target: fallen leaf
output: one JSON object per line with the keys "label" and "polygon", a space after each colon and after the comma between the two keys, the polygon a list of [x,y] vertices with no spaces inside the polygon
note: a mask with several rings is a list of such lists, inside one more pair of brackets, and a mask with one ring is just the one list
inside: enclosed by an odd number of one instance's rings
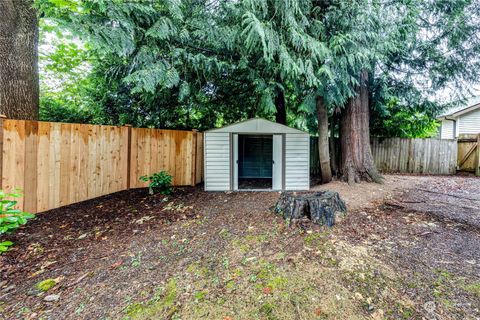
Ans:
{"label": "fallen leaf", "polygon": [[110,269],[115,269],[119,267],[123,264],[123,261],[119,261],[114,263],[110,266]]}

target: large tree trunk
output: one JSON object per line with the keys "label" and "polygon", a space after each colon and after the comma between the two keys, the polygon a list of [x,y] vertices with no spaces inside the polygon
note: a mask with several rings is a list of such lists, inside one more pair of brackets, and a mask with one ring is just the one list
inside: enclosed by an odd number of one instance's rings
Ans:
{"label": "large tree trunk", "polygon": [[0,114],[4,114],[9,118],[38,120],[39,104],[38,54],[38,21],[36,11],[32,6],[34,0],[0,0]]}
{"label": "large tree trunk", "polygon": [[322,96],[318,96],[316,100],[317,111],[318,133],[319,136],[318,141],[319,156],[321,175],[322,179],[322,183],[329,183],[332,179],[332,174],[330,165],[329,146],[328,123],[328,116],[327,109]]}
{"label": "large tree trunk", "polygon": [[384,180],[377,170],[374,163],[370,145],[369,124],[368,81],[368,73],[362,70],[360,78],[360,85],[357,91],[357,95],[349,100],[346,106],[343,110],[340,124],[341,136],[341,156],[340,171],[342,178],[350,184],[363,180],[371,182],[376,182],[380,183]]}
{"label": "large tree trunk", "polygon": [[338,164],[337,159],[338,159],[335,141],[335,129],[339,119],[338,116],[337,112],[334,111],[332,115],[330,129],[330,137],[329,141],[330,151],[330,164],[333,175],[336,176],[338,175]]}
{"label": "large tree trunk", "polygon": [[275,96],[276,116],[276,122],[285,125],[287,124],[287,116],[286,111],[285,96],[283,91],[279,88],[277,88],[276,97]]}

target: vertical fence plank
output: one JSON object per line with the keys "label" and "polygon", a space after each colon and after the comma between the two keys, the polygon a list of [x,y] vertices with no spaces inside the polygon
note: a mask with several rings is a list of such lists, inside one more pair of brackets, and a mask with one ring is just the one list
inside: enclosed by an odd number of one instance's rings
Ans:
{"label": "vertical fence plank", "polygon": [[25,121],[25,151],[24,180],[25,178],[24,187],[24,210],[28,212],[37,212],[37,166],[38,144],[38,122],[34,121]]}
{"label": "vertical fence plank", "polygon": [[38,134],[38,154],[37,171],[38,169],[37,178],[37,211],[44,211],[49,209],[54,201],[53,196],[54,191],[52,190],[54,178],[52,180],[53,172],[51,168],[55,165],[55,159],[49,159],[56,156],[56,153],[50,148],[55,144],[50,144],[52,131],[49,123],[39,123]]}
{"label": "vertical fence plank", "polygon": [[196,131],[193,131],[191,135],[192,142],[191,151],[191,157],[192,157],[190,165],[191,174],[190,177],[190,185],[195,187],[196,183],[196,173],[197,165],[196,167],[197,161],[196,162],[197,152],[197,135]]}

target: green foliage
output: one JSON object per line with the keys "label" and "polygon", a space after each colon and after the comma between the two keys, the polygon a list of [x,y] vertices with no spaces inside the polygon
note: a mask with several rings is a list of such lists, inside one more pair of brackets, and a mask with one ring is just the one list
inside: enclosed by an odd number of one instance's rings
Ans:
{"label": "green foliage", "polygon": [[[42,90],[43,117],[56,119],[67,113],[72,120],[121,125],[128,123],[136,126],[183,129],[194,128],[202,130],[257,116],[273,120],[276,110],[276,98],[282,92],[286,97],[289,125],[315,132],[315,97],[321,95],[331,110],[342,107],[355,93],[360,70],[369,71],[372,116],[375,121],[374,131],[382,135],[393,135],[391,123],[402,122],[402,128],[397,133],[403,136],[428,136],[433,128],[432,118],[444,106],[443,101],[430,99],[445,87],[453,90],[452,99],[465,95],[480,80],[480,40],[477,36],[479,31],[480,3],[470,0],[437,1],[429,0],[374,2],[364,0],[325,2],[306,0],[257,0],[225,1],[195,0],[155,1],[37,0],[37,6],[50,23],[45,27],[46,32],[62,31],[61,43],[52,45],[57,49],[44,57],[49,61],[44,71],[54,70],[52,77],[69,79],[60,90]],[[388,103],[399,97],[398,106],[393,111]]]}
{"label": "green foliage", "polygon": [[[18,193],[5,193],[0,190],[0,235],[4,234],[8,234],[13,232],[21,226],[27,223],[28,219],[34,218],[34,214],[27,213],[15,208],[18,203],[15,199],[22,196]],[[0,244],[0,253],[7,251],[8,249],[13,243],[9,241],[2,241]]]}
{"label": "green foliage", "polygon": [[9,247],[13,245],[13,242],[9,241],[1,241],[0,244],[0,254],[7,251]]}
{"label": "green foliage", "polygon": [[92,63],[96,59],[90,47],[75,37],[65,28],[50,20],[44,20],[40,25],[41,53],[39,57],[40,79],[40,88],[41,92],[40,103],[40,119],[44,121],[79,123],[105,123],[101,108],[94,96],[95,92],[100,88],[99,84],[103,80],[92,75]]}
{"label": "green foliage", "polygon": [[149,194],[153,195],[156,191],[161,194],[168,195],[172,193],[172,176],[165,171],[160,171],[162,172],[151,174],[153,175],[139,177],[142,182],[148,182]]}
{"label": "green foliage", "polygon": [[40,101],[41,108],[40,109],[40,119],[43,121],[47,121],[71,123],[84,123],[95,124],[102,123],[102,120],[95,111],[88,108],[81,108],[73,104],[69,103],[60,95],[51,95],[48,93],[44,93]]}
{"label": "green foliage", "polygon": [[437,134],[439,125],[432,115],[425,111],[427,108],[423,106],[406,106],[400,105],[398,99],[392,99],[386,106],[385,108],[375,113],[371,124],[372,128],[371,131],[373,135],[384,137],[418,138],[426,138],[431,137]]}

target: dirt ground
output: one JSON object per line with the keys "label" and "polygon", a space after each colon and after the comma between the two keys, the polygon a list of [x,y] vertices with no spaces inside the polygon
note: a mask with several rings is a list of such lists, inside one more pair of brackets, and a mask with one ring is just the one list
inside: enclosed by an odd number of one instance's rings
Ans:
{"label": "dirt ground", "polygon": [[[280,194],[271,192],[207,193],[198,188],[177,189],[173,196],[148,196],[145,190],[133,190],[46,212],[10,238],[16,243],[13,249],[0,257],[0,318],[8,319],[221,319],[480,319],[480,179],[464,177],[427,177],[390,175],[384,185],[361,184],[351,187],[337,181],[314,190],[337,190],[346,201],[350,212],[331,229],[310,225],[290,227],[270,210]],[[37,287],[38,282],[51,279],[52,286],[45,293]]]}

